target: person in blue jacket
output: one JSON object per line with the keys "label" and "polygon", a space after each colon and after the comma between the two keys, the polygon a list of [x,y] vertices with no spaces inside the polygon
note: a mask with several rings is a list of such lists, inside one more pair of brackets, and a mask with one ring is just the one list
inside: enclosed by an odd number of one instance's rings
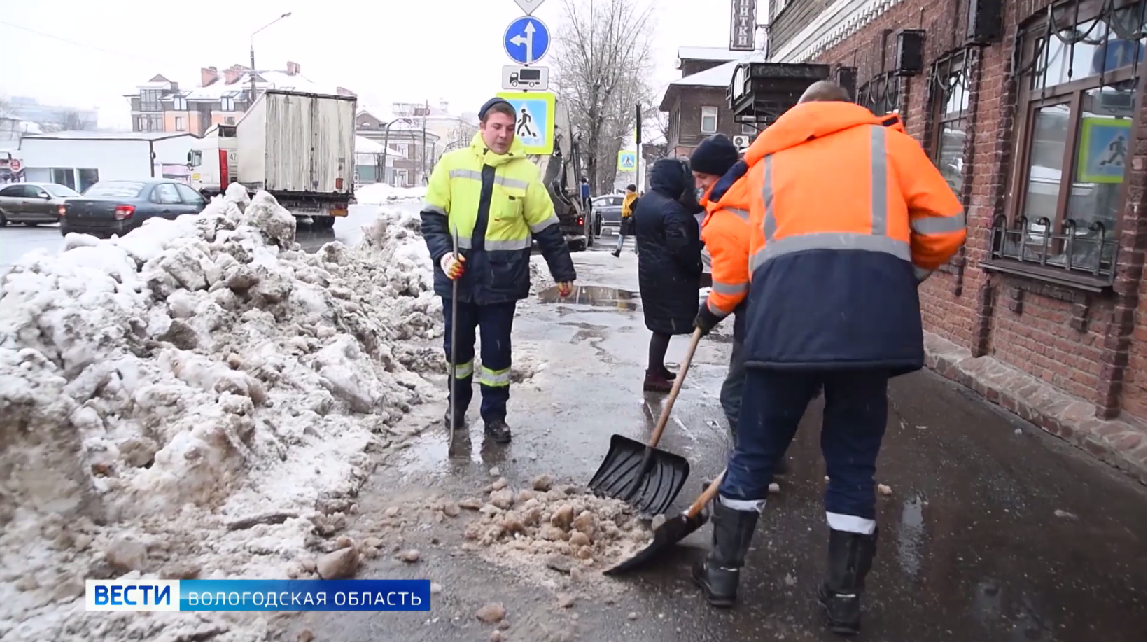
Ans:
{"label": "person in blue jacket", "polygon": [[683,159],[661,159],[650,168],[650,191],[640,198],[633,216],[638,256],[639,286],[646,326],[652,333],[649,346],[648,361],[643,389],[652,392],[670,392],[676,374],[666,368],[664,360],[671,336],[692,333],[700,301],[700,281],[703,269],[698,221],[695,214],[705,211],[697,201],[693,186],[694,180],[687,161]]}

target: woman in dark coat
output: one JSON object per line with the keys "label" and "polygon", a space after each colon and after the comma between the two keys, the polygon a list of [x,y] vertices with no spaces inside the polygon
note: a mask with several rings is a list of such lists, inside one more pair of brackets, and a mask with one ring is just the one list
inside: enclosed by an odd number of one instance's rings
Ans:
{"label": "woman in dark coat", "polygon": [[639,285],[646,326],[651,332],[644,390],[656,392],[670,392],[675,374],[665,367],[664,360],[671,336],[691,333],[699,307],[700,278],[703,272],[698,222],[695,215],[703,209],[697,202],[693,189],[693,178],[687,162],[681,159],[664,159],[656,162],[650,170],[650,191],[640,199],[634,213],[637,250],[639,258]]}

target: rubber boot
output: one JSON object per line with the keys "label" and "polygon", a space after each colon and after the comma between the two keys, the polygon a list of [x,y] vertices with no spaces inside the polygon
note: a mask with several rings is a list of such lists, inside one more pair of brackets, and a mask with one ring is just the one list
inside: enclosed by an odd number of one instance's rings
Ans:
{"label": "rubber boot", "polygon": [[870,570],[875,553],[878,536],[878,530],[871,535],[866,535],[830,529],[827,576],[819,591],[819,601],[824,609],[830,631],[839,635],[855,635],[859,633],[860,625],[861,597],[864,590],[865,578]]}
{"label": "rubber boot", "polygon": [[694,566],[692,573],[695,584],[701,588],[710,604],[719,608],[731,608],[736,602],[740,570],[744,565],[746,555],[760,515],[758,511],[739,511],[728,507],[717,501],[712,504],[712,518],[713,530],[712,547],[706,559]]}
{"label": "rubber boot", "polygon": [[444,414],[443,419],[444,424],[448,429],[456,431],[461,431],[466,429],[466,421],[464,412],[459,412],[457,416],[451,422],[451,415],[450,410],[448,407]]}
{"label": "rubber boot", "polygon": [[653,372],[647,369],[643,386],[644,391],[650,392],[669,393],[672,389],[673,379],[668,377],[662,372]]}
{"label": "rubber boot", "polygon": [[485,434],[497,443],[505,444],[511,442],[511,431],[504,419],[493,419],[485,422],[484,429]]}

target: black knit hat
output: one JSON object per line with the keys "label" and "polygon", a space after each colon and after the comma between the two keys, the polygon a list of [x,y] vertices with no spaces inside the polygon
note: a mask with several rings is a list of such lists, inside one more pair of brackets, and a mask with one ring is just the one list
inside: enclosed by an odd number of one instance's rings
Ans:
{"label": "black knit hat", "polygon": [[499,103],[504,103],[511,106],[513,105],[505,99],[500,97],[495,97],[485,102],[480,109],[478,113],[479,119],[484,119],[490,108]]}
{"label": "black knit hat", "polygon": [[715,176],[723,176],[740,158],[739,152],[734,144],[724,134],[716,134],[704,140],[694,151],[690,158],[691,170]]}

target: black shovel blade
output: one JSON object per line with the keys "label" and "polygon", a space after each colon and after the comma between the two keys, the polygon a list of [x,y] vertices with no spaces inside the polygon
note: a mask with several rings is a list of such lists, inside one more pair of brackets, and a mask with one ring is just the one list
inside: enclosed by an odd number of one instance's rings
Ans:
{"label": "black shovel blade", "polygon": [[589,484],[590,489],[596,496],[615,498],[631,503],[639,513],[650,516],[664,513],[680,492],[689,474],[689,462],[681,456],[653,448],[646,474],[642,475],[642,464],[648,445],[614,433],[611,438],[609,452]]}
{"label": "black shovel blade", "polygon": [[705,512],[699,512],[695,517],[689,518],[685,512],[670,519],[653,531],[654,538],[648,546],[632,557],[603,572],[607,576],[615,576],[624,574],[644,566],[703,526],[709,518]]}

